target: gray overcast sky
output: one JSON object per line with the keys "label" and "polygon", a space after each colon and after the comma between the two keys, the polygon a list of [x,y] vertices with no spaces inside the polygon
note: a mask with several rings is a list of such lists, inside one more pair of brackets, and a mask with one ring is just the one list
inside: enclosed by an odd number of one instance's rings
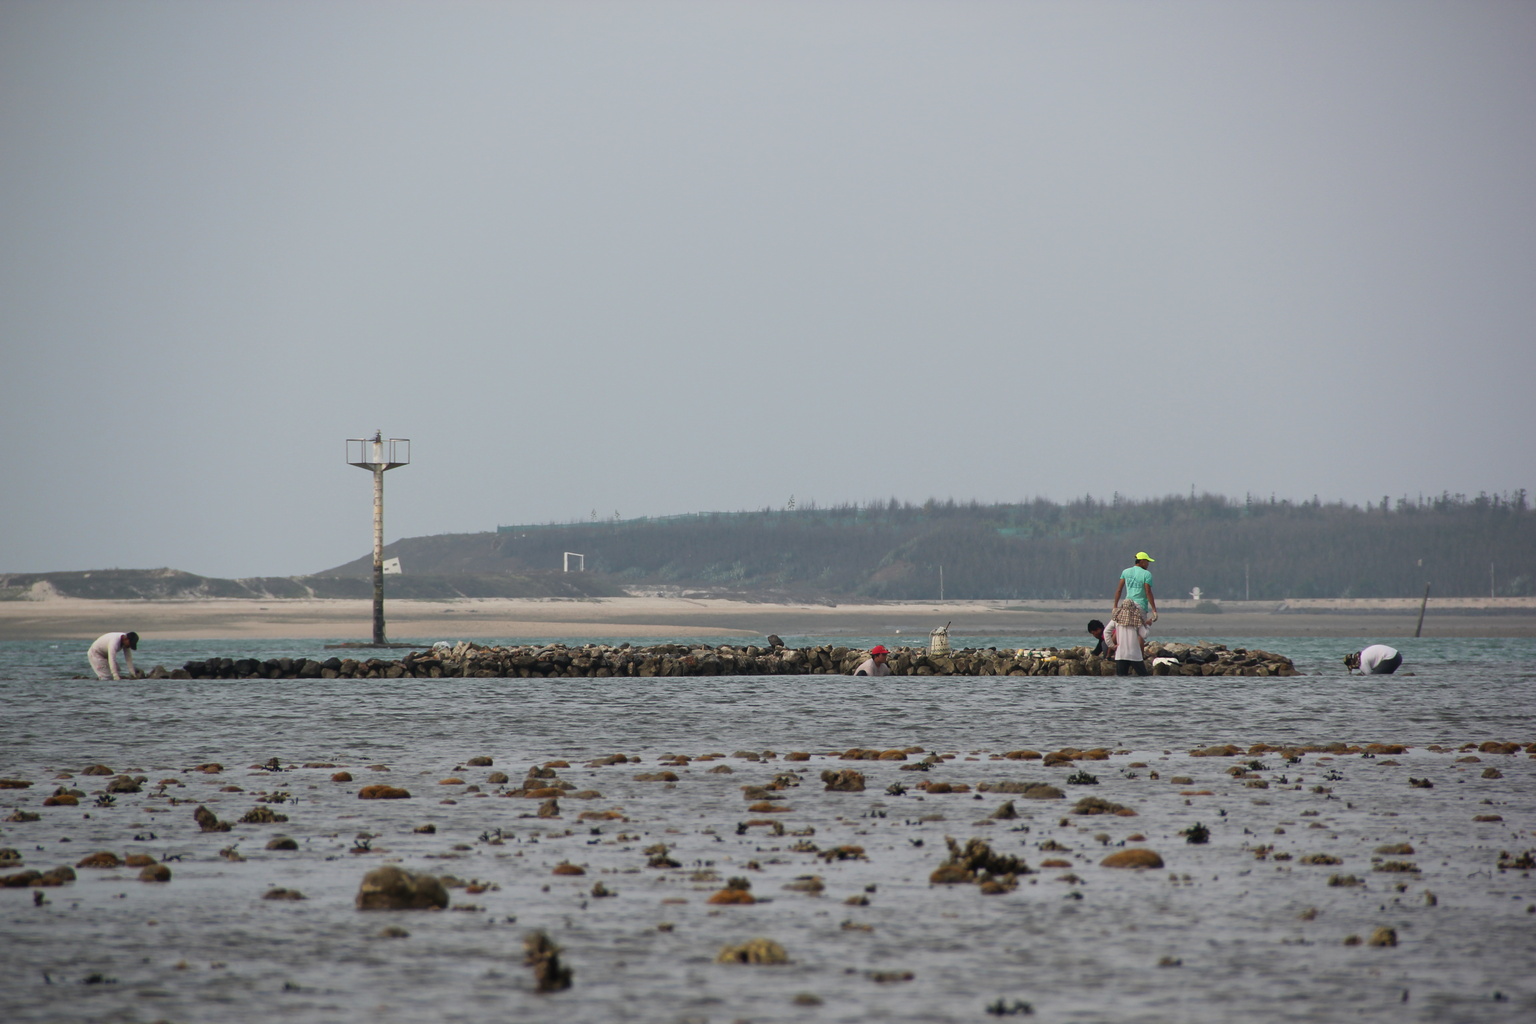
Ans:
{"label": "gray overcast sky", "polygon": [[370,3],[4,2],[0,19],[0,571],[168,566],[225,577],[312,572],[368,552],[370,477],[344,464],[344,439],[382,431],[413,440],[413,464],[386,477],[386,539],[558,520],[872,500],[1145,497],[1199,491],[1331,500],[1536,487],[1536,4],[1525,2],[1258,2]]}

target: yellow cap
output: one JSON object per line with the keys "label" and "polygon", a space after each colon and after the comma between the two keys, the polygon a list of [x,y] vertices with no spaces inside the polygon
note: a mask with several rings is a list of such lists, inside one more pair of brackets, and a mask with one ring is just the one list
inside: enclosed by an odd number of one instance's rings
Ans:
{"label": "yellow cap", "polygon": [[1150,562],[1155,561],[1149,554],[1144,551],[1141,551],[1136,554],[1135,559],[1136,561],[1145,560]]}

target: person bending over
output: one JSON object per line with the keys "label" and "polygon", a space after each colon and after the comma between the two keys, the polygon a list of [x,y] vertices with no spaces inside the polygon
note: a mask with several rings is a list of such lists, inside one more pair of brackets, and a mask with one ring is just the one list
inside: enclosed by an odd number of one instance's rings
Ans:
{"label": "person bending over", "polygon": [[1091,619],[1087,625],[1087,631],[1089,635],[1097,640],[1097,644],[1091,653],[1095,656],[1104,656],[1109,652],[1104,635],[1105,624],[1097,619]]}
{"label": "person bending over", "polygon": [[138,674],[133,665],[131,652],[137,648],[139,634],[131,632],[108,632],[97,639],[88,650],[88,661],[100,679],[104,680],[110,678],[116,680],[121,678],[117,662],[117,655],[121,652],[128,677],[134,679]]}
{"label": "person bending over", "polygon": [[1397,650],[1386,645],[1376,644],[1345,656],[1344,662],[1348,671],[1358,670],[1365,674],[1393,674],[1402,664],[1402,656]]}

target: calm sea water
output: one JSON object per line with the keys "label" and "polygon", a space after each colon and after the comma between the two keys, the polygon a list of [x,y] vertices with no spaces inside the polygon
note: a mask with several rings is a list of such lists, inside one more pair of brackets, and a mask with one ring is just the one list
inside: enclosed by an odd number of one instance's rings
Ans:
{"label": "calm sea water", "polygon": [[[1305,674],[1294,678],[942,678],[757,677],[524,680],[99,681],[85,676],[84,644],[0,643],[0,777],[34,780],[32,790],[0,790],[0,818],[19,808],[46,812],[38,823],[0,823],[0,842],[43,871],[101,848],[170,858],[176,879],[164,887],[139,884],[131,871],[90,872],[35,906],[31,890],[0,890],[0,1018],[9,1021],[480,1021],[488,1017],[560,1021],[782,1021],[989,1020],[986,1007],[1029,1002],[1038,1021],[1536,1020],[1536,890],[1527,873],[1495,871],[1496,853],[1536,848],[1536,774],[1524,753],[1473,765],[1422,748],[1488,740],[1536,741],[1536,640],[1395,640],[1406,662],[1396,677],[1348,677],[1339,663],[1351,640],[1222,638],[1220,642],[1288,654]],[[847,765],[817,756],[784,821],[816,830],[815,843],[865,845],[868,859],[826,863],[758,830],[739,836],[742,783],[761,784],[792,765],[727,758],[730,776],[694,764],[674,787],[632,780],[663,755],[911,746],[956,754],[944,778],[1065,780],[1032,764],[987,759],[1010,749],[1108,746],[1127,752],[1094,767],[1103,797],[1139,806],[1141,818],[1059,823],[1064,807],[1025,807],[1018,826],[973,825],[999,801],[915,796],[897,764],[862,762],[870,792],[821,795],[818,772]],[[1000,898],[926,884],[948,834],[1005,836],[1036,864],[1048,829],[1081,867]],[[1300,764],[1307,786],[1265,790],[1234,790],[1221,764],[1182,753],[1215,743],[1328,743],[1411,743],[1399,769],[1362,761]],[[362,871],[382,860],[485,879],[496,887],[445,914],[361,915],[350,904]],[[465,769],[465,759],[483,753],[517,782],[528,766],[565,757],[561,775],[604,793],[592,808],[623,807],[627,823],[578,823],[570,801],[560,821],[534,819],[524,802],[488,798],[487,769]],[[96,792],[102,779],[54,779],[95,763],[184,782],[160,799],[127,795],[110,807],[39,808],[56,784]],[[321,641],[146,642],[136,659],[142,668],[213,656],[328,656]],[[544,927],[566,947],[578,984],[560,996],[533,995],[519,957],[526,928]],[[329,783],[329,769],[276,774],[253,769],[273,756],[288,764],[327,762],[413,789],[412,801],[361,803]],[[1303,840],[1338,854],[1367,886],[1327,888],[1328,872],[1255,861],[1249,847]],[[189,822],[199,801],[234,821],[262,790],[288,790],[290,823],[202,835]],[[1096,867],[1098,828],[1109,843],[1138,828],[1171,859],[1169,872],[1110,873]],[[757,935],[783,942],[795,963],[766,969],[713,964],[719,945]],[[1419,865],[1400,893],[1368,864],[1373,843],[1412,836]],[[755,891],[775,898],[753,908],[709,908],[710,874],[752,873]],[[1342,937],[1388,922],[1400,930],[1395,950],[1342,946]],[[687,872],[646,870],[642,847],[666,841]],[[1175,834],[1198,812],[1215,833],[1209,846],[1189,847]],[[1183,772],[1218,796],[1204,808],[1165,781]],[[643,759],[637,768],[582,769],[581,760],[619,751]],[[780,886],[812,872],[826,877],[827,894],[813,898]],[[965,637],[956,646],[1039,646],[1041,638]],[[562,858],[590,865],[588,878],[554,879],[549,869]],[[273,830],[301,839],[296,855],[263,851]],[[300,904],[260,900],[276,884],[306,892]],[[483,786],[479,794],[437,784],[450,774]],[[399,919],[410,939],[378,939],[378,929]],[[1435,790],[1409,789],[1408,773],[1438,778]],[[227,766],[219,777],[185,772],[208,760]],[[836,643],[863,647],[890,637],[838,637]],[[594,875],[620,896],[591,899]],[[1296,923],[1306,907],[1323,908],[1313,925]],[[1472,827],[1479,807],[1503,820]],[[867,908],[842,902],[873,887]],[[376,850],[354,853],[360,831]],[[245,862],[219,856],[233,842]]]}
{"label": "calm sea water", "polygon": [[[0,644],[0,696],[7,708],[0,741],[13,757],[32,750],[88,757],[87,747],[62,744],[96,741],[147,756],[170,738],[180,751],[189,727],[213,750],[281,722],[286,756],[309,758],[430,750],[515,738],[529,753],[645,749],[740,741],[776,748],[909,741],[948,747],[996,747],[1022,735],[1038,746],[1163,746],[1236,740],[1304,743],[1345,739],[1429,744],[1514,735],[1536,740],[1536,639],[1427,639],[1394,641],[1406,662],[1395,677],[1348,676],[1340,659],[1361,644],[1346,639],[1234,638],[1215,641],[1290,656],[1303,676],[1279,680],[1192,677],[1108,678],[985,678],[887,677],[876,684],[824,676],[549,680],[210,680],[101,683],[89,675],[80,646],[42,641]],[[330,657],[324,641],[153,641],[137,654],[140,668],[210,657]],[[889,637],[785,637],[792,647],[828,641],[863,648]],[[1041,645],[1051,638],[966,637],[964,647]],[[1078,643],[1076,636],[1055,638],[1062,647]]]}

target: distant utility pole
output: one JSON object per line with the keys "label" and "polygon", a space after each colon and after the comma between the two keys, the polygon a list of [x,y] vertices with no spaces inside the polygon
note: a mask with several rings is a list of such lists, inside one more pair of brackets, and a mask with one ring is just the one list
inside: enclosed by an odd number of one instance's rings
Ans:
{"label": "distant utility pole", "polygon": [[939,567],[939,598],[941,602],[944,600],[944,573],[942,563]]}
{"label": "distant utility pole", "polygon": [[1244,572],[1245,570],[1245,602],[1250,601],[1249,569],[1249,565],[1245,563]]}
{"label": "distant utility pole", "polygon": [[1415,638],[1421,637],[1424,618],[1431,584],[1427,582],[1422,602],[1415,633]]}
{"label": "distant utility pole", "polygon": [[380,430],[371,438],[347,440],[347,462],[351,465],[371,470],[374,478],[373,499],[373,644],[380,647],[386,644],[383,602],[383,472],[410,463],[410,440],[397,438],[383,439]]}

